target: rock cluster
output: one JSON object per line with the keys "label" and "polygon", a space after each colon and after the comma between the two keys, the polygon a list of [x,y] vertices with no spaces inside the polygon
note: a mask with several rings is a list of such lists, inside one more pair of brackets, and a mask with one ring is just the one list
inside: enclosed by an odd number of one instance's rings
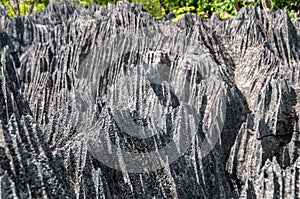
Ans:
{"label": "rock cluster", "polygon": [[216,16],[210,19],[204,19],[188,13],[174,24],[167,18],[162,20],[154,19],[138,4],[130,4],[123,1],[105,8],[94,4],[82,7],[70,2],[51,2],[46,9],[28,16],[21,16],[11,19],[4,11],[0,11],[0,198],[184,198],[300,198],[300,192],[300,80],[300,26],[298,22],[292,23],[285,11],[277,11],[268,16],[259,8],[243,8],[234,18],[223,21]]}

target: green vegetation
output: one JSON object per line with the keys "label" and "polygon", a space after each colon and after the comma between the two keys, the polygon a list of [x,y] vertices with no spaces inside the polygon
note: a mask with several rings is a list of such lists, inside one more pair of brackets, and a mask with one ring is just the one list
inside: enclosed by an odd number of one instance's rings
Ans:
{"label": "green vegetation", "polygon": [[8,13],[8,14],[12,16],[25,14],[29,14],[35,11],[41,10],[45,8],[49,3],[50,0],[0,0],[0,3]]}
{"label": "green vegetation", "polygon": [[[151,15],[155,17],[160,18],[164,16],[169,13],[173,12],[176,16],[175,20],[181,17],[185,13],[189,12],[196,13],[205,17],[209,17],[215,12],[221,12],[220,17],[223,18],[230,18],[231,16],[236,14],[237,10],[245,5],[244,0],[127,0],[130,2],[137,2],[142,3],[144,7]],[[2,5],[7,12],[12,16],[25,14],[29,14],[35,11],[44,9],[48,4],[50,0],[0,0],[0,5]],[[295,12],[299,11],[300,5],[300,0],[273,0],[273,9],[285,9],[289,10],[292,20],[295,16]],[[91,3],[96,3],[101,5],[105,5],[109,3],[115,4],[118,0],[75,0],[78,4],[85,5]],[[256,1],[248,3],[247,6],[261,6],[261,0],[256,0]]]}

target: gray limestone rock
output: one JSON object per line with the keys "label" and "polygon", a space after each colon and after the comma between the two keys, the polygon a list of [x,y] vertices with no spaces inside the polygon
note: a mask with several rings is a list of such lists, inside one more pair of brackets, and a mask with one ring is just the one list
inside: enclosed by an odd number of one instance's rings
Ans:
{"label": "gray limestone rock", "polygon": [[103,7],[94,4],[82,7],[70,2],[51,2],[46,9],[28,16],[20,16],[12,19],[0,8],[0,198],[158,198],[300,198],[300,123],[299,119],[300,109],[300,35],[299,22],[292,23],[285,11],[277,11],[268,16],[259,8],[243,8],[234,18],[224,21],[217,18],[205,19],[188,13],[176,23],[154,19],[138,4],[130,4],[125,1]]}

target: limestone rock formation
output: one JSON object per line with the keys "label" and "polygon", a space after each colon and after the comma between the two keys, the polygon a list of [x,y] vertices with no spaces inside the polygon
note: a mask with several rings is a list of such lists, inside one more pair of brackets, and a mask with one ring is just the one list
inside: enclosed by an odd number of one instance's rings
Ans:
{"label": "limestone rock formation", "polygon": [[0,11],[0,198],[166,198],[298,198],[300,194],[300,117],[300,27],[298,22],[292,23],[285,11],[276,11],[268,16],[259,8],[243,8],[234,18],[223,21],[216,18],[204,19],[187,13],[176,23],[168,22],[168,18],[161,20],[151,18],[140,5],[122,2],[104,7],[93,5],[82,7],[69,2],[51,2],[46,9],[28,16],[21,16],[11,19],[4,11]]}

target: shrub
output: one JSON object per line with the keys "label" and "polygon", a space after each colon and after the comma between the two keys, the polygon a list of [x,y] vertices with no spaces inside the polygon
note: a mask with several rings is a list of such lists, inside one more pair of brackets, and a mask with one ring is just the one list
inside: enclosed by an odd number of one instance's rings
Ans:
{"label": "shrub", "polygon": [[[218,11],[222,13],[223,18],[227,18],[231,16],[236,14],[236,9],[233,2],[235,2],[238,7],[243,7],[243,0],[129,0],[129,2],[137,2],[142,3],[144,7],[151,15],[155,17],[160,18],[167,14],[171,12],[175,13],[176,18],[180,18],[183,14],[187,12],[196,13],[201,15],[207,17]],[[12,16],[24,14],[29,14],[35,11],[44,9],[48,4],[50,0],[0,0],[1,5],[5,8],[8,13]],[[299,10],[300,6],[300,0],[273,0],[273,9],[285,9],[290,10],[291,16],[293,17],[295,12]],[[73,0],[80,4],[85,5],[91,3],[96,3],[101,5],[105,5],[109,3],[113,3],[115,4],[118,0]],[[257,0],[253,2],[246,5],[248,6],[260,6],[261,2],[260,0]]]}

